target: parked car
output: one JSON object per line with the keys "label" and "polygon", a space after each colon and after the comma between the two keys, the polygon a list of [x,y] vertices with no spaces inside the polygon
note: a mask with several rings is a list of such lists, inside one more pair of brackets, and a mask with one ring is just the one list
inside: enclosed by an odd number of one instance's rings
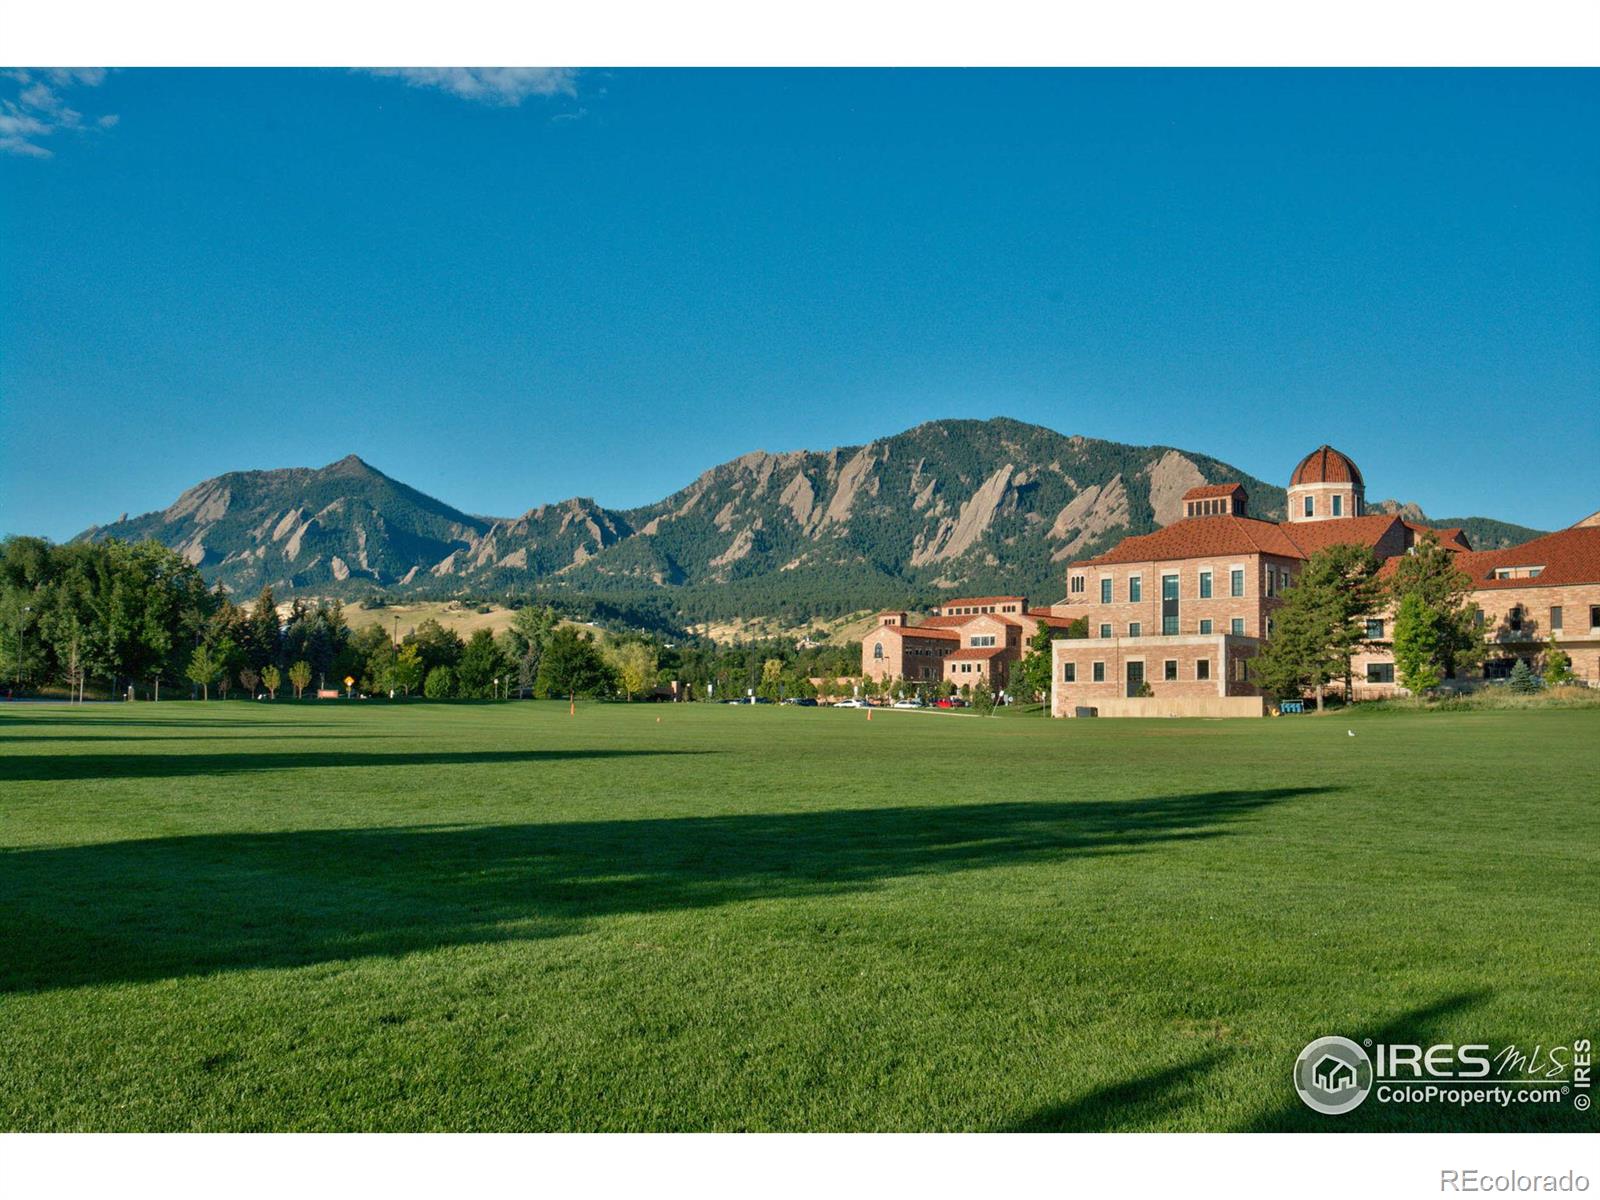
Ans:
{"label": "parked car", "polygon": [[808,697],[789,697],[783,701],[784,704],[805,707],[813,707],[817,706],[817,702],[814,698]]}
{"label": "parked car", "polygon": [[926,707],[925,703],[919,698],[912,697],[899,700],[894,703],[892,707],[899,709],[920,709]]}
{"label": "parked car", "polygon": [[869,707],[866,701],[854,698],[850,698],[836,701],[833,707],[850,708],[864,708]]}
{"label": "parked car", "polygon": [[940,698],[936,703],[937,707],[949,709],[962,708],[967,706],[967,701],[959,697],[951,697]]}

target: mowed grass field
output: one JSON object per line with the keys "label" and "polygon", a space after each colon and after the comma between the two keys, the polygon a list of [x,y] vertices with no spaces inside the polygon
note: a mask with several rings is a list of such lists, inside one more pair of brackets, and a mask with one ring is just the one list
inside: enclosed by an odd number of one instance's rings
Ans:
{"label": "mowed grass field", "polygon": [[965,1130],[1594,1129],[1593,1112],[1365,1106],[1341,1119],[1305,1110],[1290,1084],[1294,1056],[1315,1036],[1557,1046],[1596,1033],[1600,825],[1594,769],[1600,713],[1561,712],[1315,717],[1233,722],[989,720],[958,714],[635,705],[368,705],[216,702],[0,708],[0,1125],[8,1130]]}

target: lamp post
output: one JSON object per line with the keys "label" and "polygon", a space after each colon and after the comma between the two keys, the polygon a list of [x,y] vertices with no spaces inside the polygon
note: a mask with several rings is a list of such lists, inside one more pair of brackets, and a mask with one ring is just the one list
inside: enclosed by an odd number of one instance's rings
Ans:
{"label": "lamp post", "polygon": [[23,683],[22,673],[24,668],[26,618],[28,614],[32,612],[31,606],[23,606],[18,624],[18,654],[15,675],[16,684],[20,688]]}

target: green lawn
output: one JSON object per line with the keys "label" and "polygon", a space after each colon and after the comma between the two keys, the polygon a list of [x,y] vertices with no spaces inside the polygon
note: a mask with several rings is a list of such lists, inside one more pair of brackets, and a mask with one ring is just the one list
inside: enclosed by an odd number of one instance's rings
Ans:
{"label": "green lawn", "polygon": [[1600,712],[1554,712],[1312,717],[1230,722],[985,720],[964,714],[638,705],[401,706],[232,702],[0,708],[0,1129],[1127,1129],[1594,1128],[1593,1113],[1364,1107],[1340,1119],[1304,1110],[1289,1081],[1294,1055],[1313,1037],[1331,1033],[1382,1040],[1565,1044],[1596,1033],[1600,843],[1594,771]]}

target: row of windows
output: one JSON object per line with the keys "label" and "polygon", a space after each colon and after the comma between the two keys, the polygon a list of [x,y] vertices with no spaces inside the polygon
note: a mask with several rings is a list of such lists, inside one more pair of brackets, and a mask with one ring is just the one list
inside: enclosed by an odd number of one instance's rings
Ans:
{"label": "row of windows", "polygon": [[[1212,678],[1211,671],[1211,660],[1202,658],[1194,662],[1194,679],[1198,681],[1208,681]],[[1174,659],[1163,660],[1163,681],[1177,681],[1179,677],[1179,661]],[[1077,683],[1077,664],[1069,661],[1063,664],[1063,683]],[[1092,682],[1105,682],[1105,662],[1095,661],[1091,663]]]}
{"label": "row of windows", "polygon": [[[1162,634],[1170,636],[1179,634],[1177,617],[1163,617]],[[1232,618],[1229,623],[1229,634],[1236,636],[1245,636],[1245,620],[1241,618]],[[1197,632],[1201,635],[1212,635],[1214,631],[1214,621],[1209,618],[1199,620]],[[1112,623],[1100,623],[1098,627],[1098,637],[1108,639],[1116,636]],[[1142,636],[1142,622],[1130,622],[1127,626],[1126,637],[1135,638]],[[1269,635],[1272,624],[1269,620]]]}
{"label": "row of windows", "polygon": [[[1268,594],[1273,595],[1290,584],[1290,572],[1268,568]],[[1245,569],[1232,567],[1229,572],[1229,596],[1240,597],[1245,596]],[[1198,594],[1201,599],[1214,598],[1213,572],[1210,568],[1198,572]],[[1142,602],[1142,575],[1130,575],[1127,580],[1127,602]],[[1178,574],[1162,574],[1163,599],[1178,600]],[[1099,579],[1099,597],[1102,604],[1114,603],[1114,581],[1110,576]],[[1085,576],[1075,575],[1069,579],[1069,593],[1082,593],[1085,589]]]}
{"label": "row of windows", "polygon": [[[1336,494],[1330,497],[1330,516],[1339,517],[1344,515],[1344,496]],[[1315,515],[1314,496],[1308,495],[1303,498],[1303,516],[1310,517]],[[1353,511],[1351,515],[1359,515],[1359,511]],[[1359,510],[1359,505],[1355,505],[1355,509]]]}
{"label": "row of windows", "polygon": [[970,645],[973,647],[994,647],[997,643],[997,636],[992,635],[975,635],[970,638]]}
{"label": "row of windows", "polygon": [[[1507,625],[1512,632],[1520,632],[1527,618],[1526,611],[1520,604],[1510,610],[1507,616]],[[1562,606],[1552,606],[1549,611],[1549,631],[1560,632],[1564,630],[1564,612]],[[1591,605],[1589,609],[1589,625],[1591,630],[1600,628],[1600,605]],[[1481,609],[1477,615],[1478,623],[1482,623]]]}

